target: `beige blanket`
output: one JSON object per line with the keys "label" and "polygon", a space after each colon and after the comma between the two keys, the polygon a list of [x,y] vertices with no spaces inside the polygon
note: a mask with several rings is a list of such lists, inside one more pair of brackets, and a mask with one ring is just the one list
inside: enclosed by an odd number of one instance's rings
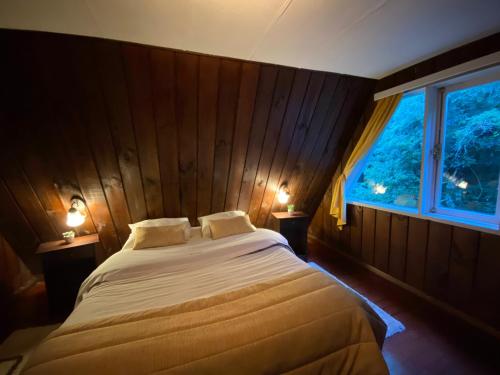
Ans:
{"label": "beige blanket", "polygon": [[388,374],[387,370],[371,326],[382,336],[385,327],[377,327],[378,320],[370,315],[360,301],[345,289],[317,270],[307,269],[272,280],[234,291],[163,308],[107,318],[84,324],[68,326],[54,331],[34,353],[25,369],[25,374],[140,374],[161,373],[202,374],[267,374],[286,373],[309,374],[319,373],[336,374]]}

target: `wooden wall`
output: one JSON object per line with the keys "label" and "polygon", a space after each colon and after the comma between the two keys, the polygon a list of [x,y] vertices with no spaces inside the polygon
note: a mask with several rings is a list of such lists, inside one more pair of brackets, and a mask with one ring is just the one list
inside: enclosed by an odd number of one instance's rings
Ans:
{"label": "wooden wall", "polygon": [[329,214],[329,207],[331,200],[331,189],[330,187],[315,215],[310,228],[311,233],[316,237],[364,263],[373,266],[397,279],[473,316],[500,330],[500,236],[430,221],[391,213],[370,208],[348,205],[348,224],[341,232],[336,228],[335,221]]}
{"label": "wooden wall", "polygon": [[0,306],[2,306],[0,309],[0,343],[10,331],[10,326],[13,319],[7,307],[13,303],[15,293],[19,292],[23,289],[33,285],[36,280],[24,264],[19,258],[4,237],[0,233]]}
{"label": "wooden wall", "polygon": [[296,207],[310,213],[315,212],[363,108],[373,92],[374,81],[361,78],[216,57],[100,39],[35,32],[0,30],[2,48],[0,98],[0,230],[18,253],[33,270],[37,265],[33,252],[39,242],[56,239],[66,230],[65,218],[71,195],[80,195],[87,201],[88,219],[80,229],[81,233],[99,232],[102,246],[100,261],[119,249],[129,235],[128,223],[149,218],[187,216],[194,225],[198,216],[237,208],[247,211],[258,226],[267,226],[271,211],[283,210],[275,199],[277,187],[287,181]]}
{"label": "wooden wall", "polygon": [[[419,290],[475,317],[500,330],[500,236],[463,228],[391,213],[370,208],[348,205],[348,223],[342,231],[337,230],[334,219],[329,215],[332,193],[330,184],[312,221],[310,229],[311,234],[360,261],[374,267]],[[377,83],[377,89],[385,89],[487,54],[500,51],[500,34],[496,34],[435,57],[383,79]],[[366,107],[359,126],[355,131],[343,157],[341,165],[346,161],[373,109],[373,102]],[[335,174],[340,173],[340,165]]]}

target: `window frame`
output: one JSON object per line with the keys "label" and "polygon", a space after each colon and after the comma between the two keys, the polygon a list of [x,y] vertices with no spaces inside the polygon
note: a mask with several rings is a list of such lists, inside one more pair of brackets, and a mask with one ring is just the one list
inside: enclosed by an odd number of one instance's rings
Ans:
{"label": "window frame", "polygon": [[[347,180],[345,188],[347,203],[418,218],[434,221],[496,234],[500,234],[500,176],[499,180],[496,210],[494,215],[457,209],[446,208],[438,205],[441,189],[441,178],[444,156],[444,150],[445,112],[446,95],[458,90],[500,80],[500,65],[474,72],[408,92],[416,92],[425,89],[425,113],[424,111],[420,183],[417,209],[400,206],[352,199],[348,199],[347,192],[358,179],[369,160],[373,149],[377,143],[378,138],[364,158],[360,160]],[[434,157],[435,150],[439,153],[439,158]]]}

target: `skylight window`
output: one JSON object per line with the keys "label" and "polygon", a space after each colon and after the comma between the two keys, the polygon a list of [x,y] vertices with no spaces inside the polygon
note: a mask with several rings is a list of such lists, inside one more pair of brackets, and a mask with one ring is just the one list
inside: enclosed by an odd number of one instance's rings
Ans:
{"label": "skylight window", "polygon": [[500,231],[500,68],[493,68],[488,71],[474,74],[405,94],[379,138],[365,158],[359,162],[346,184],[347,201],[353,203],[471,227],[478,227]]}

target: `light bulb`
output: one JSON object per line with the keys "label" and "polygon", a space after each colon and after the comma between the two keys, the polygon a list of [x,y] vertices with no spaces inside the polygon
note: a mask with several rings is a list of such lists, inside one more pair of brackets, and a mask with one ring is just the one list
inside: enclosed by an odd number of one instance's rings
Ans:
{"label": "light bulb", "polygon": [[70,227],[75,227],[79,226],[84,223],[85,219],[85,216],[79,211],[75,208],[71,207],[68,211],[66,224]]}
{"label": "light bulb", "polygon": [[373,192],[376,194],[385,194],[385,193],[387,189],[384,185],[376,183],[373,188]]}
{"label": "light bulb", "polygon": [[466,181],[463,180],[461,181],[456,185],[460,188],[465,190],[466,188],[467,190],[468,184]]}
{"label": "light bulb", "polygon": [[279,203],[284,204],[285,204],[288,202],[290,194],[285,190],[281,189],[278,193],[278,199]]}

